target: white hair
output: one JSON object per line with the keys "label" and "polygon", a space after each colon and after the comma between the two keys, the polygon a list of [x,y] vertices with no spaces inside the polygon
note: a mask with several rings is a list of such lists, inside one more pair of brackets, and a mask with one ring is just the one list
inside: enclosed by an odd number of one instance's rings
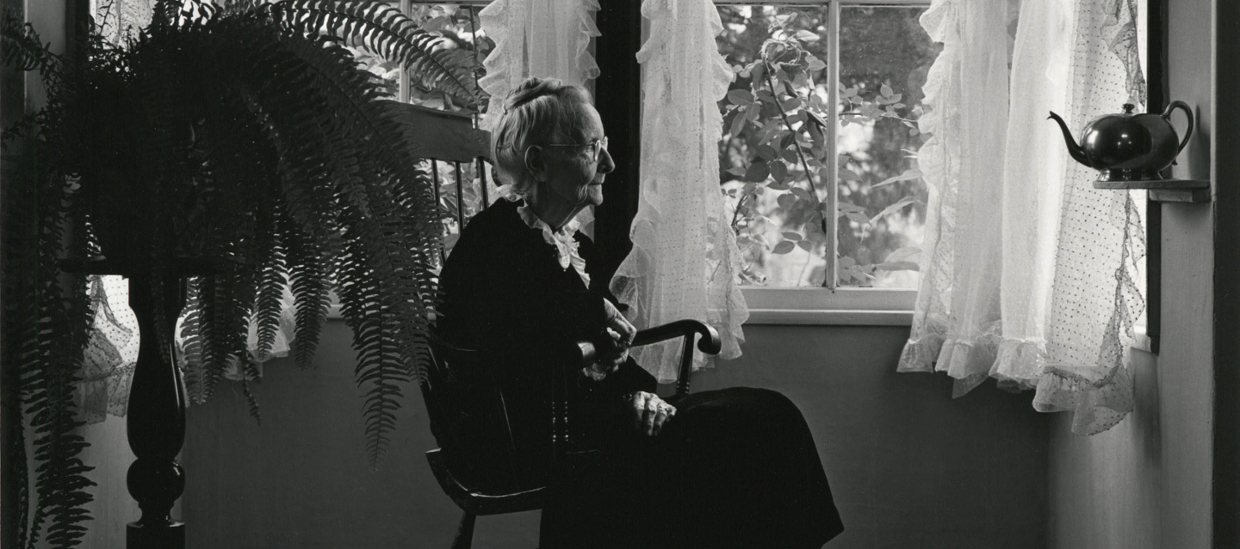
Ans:
{"label": "white hair", "polygon": [[500,179],[511,187],[513,192],[520,196],[527,196],[535,182],[526,165],[526,154],[530,146],[550,143],[558,139],[567,139],[582,123],[582,105],[591,105],[591,97],[582,87],[562,83],[559,79],[542,79],[533,77],[526,80],[509,94],[504,104],[504,110],[492,135],[492,146],[495,163]]}

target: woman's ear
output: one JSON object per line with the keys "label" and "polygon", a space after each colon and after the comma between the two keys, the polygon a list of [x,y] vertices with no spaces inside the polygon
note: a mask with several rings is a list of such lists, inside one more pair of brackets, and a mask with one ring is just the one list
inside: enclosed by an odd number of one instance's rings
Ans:
{"label": "woman's ear", "polygon": [[543,147],[537,146],[531,146],[526,149],[524,160],[526,168],[536,181],[541,181],[545,180],[546,164]]}

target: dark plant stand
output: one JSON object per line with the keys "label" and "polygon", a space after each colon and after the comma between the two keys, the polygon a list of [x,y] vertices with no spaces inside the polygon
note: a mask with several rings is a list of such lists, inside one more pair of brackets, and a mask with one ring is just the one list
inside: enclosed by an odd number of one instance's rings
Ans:
{"label": "dark plant stand", "polygon": [[[185,436],[186,392],[180,372],[173,360],[163,360],[175,356],[173,349],[160,350],[155,323],[155,302],[149,274],[130,274],[129,304],[137,319],[141,340],[128,403],[127,424],[128,442],[136,458],[128,470],[127,487],[132,497],[139,502],[142,514],[138,521],[128,524],[126,542],[127,549],[180,549],[185,547],[185,524],[172,518],[169,511],[183,492],[185,484],[184,470],[175,458],[182,448]],[[170,319],[173,323],[181,307],[180,284],[171,284],[164,288],[163,302],[169,305]]]}
{"label": "dark plant stand", "polygon": [[[156,326],[157,319],[156,308],[161,302],[165,308],[163,318],[174,324],[184,303],[184,279],[189,276],[210,275],[213,271],[212,262],[187,258],[174,260],[164,283],[157,288],[152,283],[152,271],[149,265],[131,267],[124,261],[71,259],[61,262],[64,270],[78,273],[125,276],[129,281],[129,305],[137,319],[140,342],[130,393],[126,418],[128,443],[136,458],[127,472],[127,488],[142,510],[141,519],[127,525],[126,549],[184,549],[186,524],[171,518],[171,509],[185,488],[185,471],[175,459],[184,444],[186,420],[186,391],[181,374],[175,363],[175,349],[161,349]],[[156,299],[155,291],[162,292],[161,299]]]}

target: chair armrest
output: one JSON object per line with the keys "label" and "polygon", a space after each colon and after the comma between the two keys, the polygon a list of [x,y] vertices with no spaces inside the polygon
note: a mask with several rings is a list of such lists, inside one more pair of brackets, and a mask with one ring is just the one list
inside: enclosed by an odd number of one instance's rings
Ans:
{"label": "chair armrest", "polygon": [[632,342],[632,346],[642,346],[664,341],[678,337],[685,337],[695,333],[702,336],[697,346],[702,352],[713,355],[718,354],[721,350],[721,340],[716,329],[700,321],[689,319],[685,319],[639,331]]}
{"label": "chair armrest", "polygon": [[694,335],[700,335],[697,348],[705,354],[716,355],[721,351],[721,339],[716,329],[700,321],[689,319],[685,319],[639,331],[634,338],[631,346],[642,346],[669,340],[679,337],[683,338],[683,345],[680,368],[678,373],[676,395],[688,394],[691,379],[694,354],[693,347]]}

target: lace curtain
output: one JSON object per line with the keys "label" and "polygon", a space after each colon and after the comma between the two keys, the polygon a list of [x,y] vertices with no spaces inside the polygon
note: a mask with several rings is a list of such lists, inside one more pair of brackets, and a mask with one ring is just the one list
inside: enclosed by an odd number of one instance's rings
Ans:
{"label": "lace curtain", "polygon": [[[722,133],[722,120],[716,103],[725,96],[733,74],[719,52],[714,37],[723,30],[719,15],[712,0],[645,0],[642,15],[650,21],[650,36],[636,56],[643,67],[643,98],[640,205],[630,230],[634,247],[610,283],[614,294],[634,309],[636,326],[649,327],[684,318],[696,318],[718,328],[723,342],[722,359],[740,356],[741,326],[749,314],[735,279],[739,269],[739,251],[726,218],[720,189],[718,144]],[[635,358],[663,382],[675,380],[680,351],[677,343],[638,348]],[[705,358],[699,354],[695,368],[705,364]]]}
{"label": "lace curtain", "polygon": [[489,107],[483,121],[483,129],[492,130],[497,122],[508,93],[528,77],[553,77],[570,84],[582,86],[599,75],[599,69],[588,49],[591,39],[599,35],[594,14],[599,8],[599,0],[496,0],[479,12],[482,30],[495,42],[495,48],[483,62],[487,74],[478,83],[491,97]]}
{"label": "lace curtain", "polygon": [[95,276],[90,278],[90,290],[94,327],[87,345],[81,377],[77,391],[79,419],[90,424],[104,421],[109,414],[123,418],[127,410],[128,396],[139,346],[139,336],[136,318],[128,306],[128,280],[119,276]]}
{"label": "lace curtain", "polygon": [[1119,111],[1122,103],[1145,101],[1136,51],[1136,10],[1132,0],[1023,0],[1014,45],[1006,33],[1012,22],[1006,3],[935,0],[922,19],[923,27],[945,47],[928,74],[925,102],[934,108],[920,120],[920,130],[934,135],[917,154],[930,191],[920,288],[911,335],[900,358],[899,371],[943,371],[955,379],[954,396],[960,396],[991,376],[1010,389],[1036,389],[1034,407],[1040,411],[1073,411],[1073,432],[1092,435],[1116,425],[1132,408],[1133,381],[1123,356],[1134,336],[1133,325],[1145,307],[1137,268],[1144,253],[1144,234],[1139,217],[1144,195],[1092,189],[1097,173],[1069,159],[1057,126],[1045,119],[1049,110],[1060,113],[1077,133],[1095,116]]}

